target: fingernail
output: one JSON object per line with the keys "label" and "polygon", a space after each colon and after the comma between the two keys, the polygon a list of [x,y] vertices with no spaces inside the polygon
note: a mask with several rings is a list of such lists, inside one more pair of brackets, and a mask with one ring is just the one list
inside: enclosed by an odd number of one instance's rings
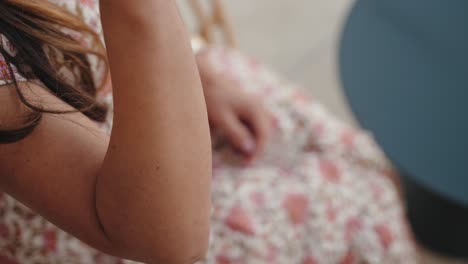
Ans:
{"label": "fingernail", "polygon": [[246,153],[251,153],[255,151],[256,145],[254,141],[250,139],[251,140],[246,140],[243,144],[243,151],[248,152]]}

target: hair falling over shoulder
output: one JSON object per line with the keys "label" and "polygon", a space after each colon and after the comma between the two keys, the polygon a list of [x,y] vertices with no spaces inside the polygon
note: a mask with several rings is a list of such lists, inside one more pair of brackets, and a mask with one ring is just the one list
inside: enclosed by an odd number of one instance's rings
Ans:
{"label": "hair falling over shoulder", "polygon": [[[30,134],[39,123],[43,113],[62,114],[68,113],[36,105],[28,101],[22,93],[14,74],[13,64],[20,74],[29,80],[36,80],[56,96],[93,120],[98,121],[104,121],[108,109],[96,102],[96,92],[104,85],[103,81],[96,83],[89,58],[93,57],[106,68],[103,72],[107,73],[107,63],[104,45],[99,35],[94,31],[79,17],[71,13],[67,10],[46,0],[2,0],[0,4],[0,33],[11,45],[14,49],[14,55],[7,48],[0,44],[0,52],[5,60],[18,97],[25,106],[30,110],[24,118],[24,122],[20,127],[12,128],[0,128],[0,144],[16,142]],[[91,40],[91,45],[82,44],[84,38]],[[68,74],[62,75],[64,68]]]}

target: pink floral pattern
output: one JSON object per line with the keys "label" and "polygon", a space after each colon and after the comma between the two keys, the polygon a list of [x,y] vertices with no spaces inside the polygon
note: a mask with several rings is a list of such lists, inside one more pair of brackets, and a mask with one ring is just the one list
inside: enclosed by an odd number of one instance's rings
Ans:
{"label": "pink floral pattern", "polygon": [[398,193],[387,173],[390,169],[386,158],[367,133],[348,126],[334,117],[320,104],[302,93],[301,89],[260,64],[236,51],[212,48],[205,51],[218,71],[239,83],[239,87],[262,99],[274,117],[275,131],[273,142],[262,159],[247,168],[243,167],[240,159],[219,134],[214,136],[213,214],[211,247],[208,258],[204,263],[361,263],[416,263],[417,259],[405,220],[405,215]]}
{"label": "pink floral pattern", "polygon": [[[237,81],[240,87],[255,96],[261,98],[274,117],[275,135],[263,158],[250,166],[245,168],[236,152],[231,149],[224,138],[215,132],[213,136],[213,205],[211,243],[208,257],[200,263],[210,264],[279,263],[310,264],[329,263],[345,264],[366,263],[417,263],[414,246],[409,235],[401,202],[393,184],[387,175],[389,167],[384,156],[368,134],[345,125],[331,115],[318,102],[303,94],[300,88],[283,79],[254,60],[239,53],[218,48],[211,48],[204,51],[215,68],[222,74]],[[134,263],[107,256],[92,249],[61,230],[11,197],[5,194],[0,196],[0,263],[75,263],[79,264],[100,263]],[[52,0],[81,16],[100,33],[96,0]],[[0,57],[0,84],[8,83],[12,78],[5,70],[5,62]],[[110,132],[112,125],[112,112],[102,128]],[[112,107],[112,94],[108,92],[100,97]]]}

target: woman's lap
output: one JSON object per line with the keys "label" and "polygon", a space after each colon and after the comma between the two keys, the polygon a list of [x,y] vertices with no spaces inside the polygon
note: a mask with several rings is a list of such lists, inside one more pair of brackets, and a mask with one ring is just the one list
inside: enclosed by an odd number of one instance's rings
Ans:
{"label": "woman's lap", "polygon": [[404,213],[391,181],[379,172],[353,166],[341,158],[311,153],[303,155],[294,168],[281,168],[264,165],[258,165],[248,169],[223,166],[215,169],[214,175],[212,244],[209,263],[213,263],[220,258],[233,263],[302,263],[307,259],[313,259],[318,263],[339,263],[351,255],[357,259],[363,258],[369,263],[385,263],[392,258],[396,258],[391,263],[411,263],[411,245],[403,219]]}
{"label": "woman's lap", "polygon": [[248,168],[243,167],[235,152],[226,145],[215,141],[213,205],[214,203],[212,253],[210,263],[220,259],[228,263],[308,263],[344,263],[348,260],[364,260],[370,263],[409,263],[416,261],[405,220],[403,208],[394,184],[388,174],[391,169],[382,153],[367,134],[346,125],[338,120],[319,104],[301,93],[299,89],[249,58],[238,53],[221,50],[211,50],[211,61],[220,72],[238,81],[240,87],[261,98],[275,119],[275,134],[263,158]]}

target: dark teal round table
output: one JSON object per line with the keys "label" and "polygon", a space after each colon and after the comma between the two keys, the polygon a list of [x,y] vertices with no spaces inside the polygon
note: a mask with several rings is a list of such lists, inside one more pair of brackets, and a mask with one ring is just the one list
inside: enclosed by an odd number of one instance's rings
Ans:
{"label": "dark teal round table", "polygon": [[376,139],[401,172],[406,192],[410,220],[417,236],[424,245],[448,255],[468,257],[468,38],[468,0],[358,0],[351,12],[343,33],[340,51],[340,70],[343,86],[352,108],[362,126],[374,133]]}

